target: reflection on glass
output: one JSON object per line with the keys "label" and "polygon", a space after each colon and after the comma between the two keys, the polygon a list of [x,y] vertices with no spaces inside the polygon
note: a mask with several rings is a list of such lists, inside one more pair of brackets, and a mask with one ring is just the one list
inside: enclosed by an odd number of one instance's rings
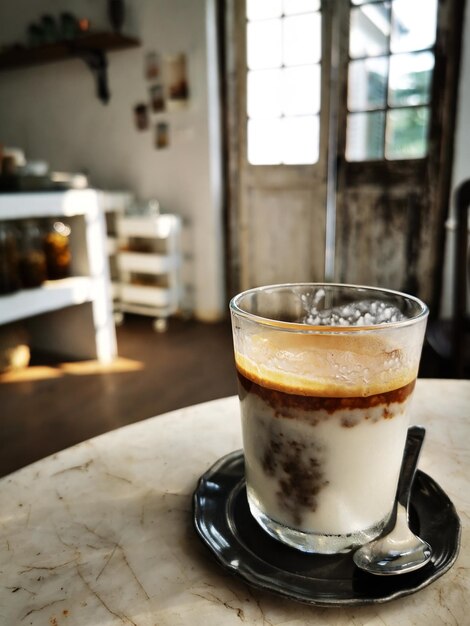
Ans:
{"label": "reflection on glass", "polygon": [[248,160],[250,164],[258,165],[281,164],[281,118],[273,120],[248,120],[247,138],[248,146]]}
{"label": "reflection on glass", "polygon": [[301,13],[305,13],[319,10],[321,5],[319,0],[283,0],[283,11],[285,15],[297,14]]}
{"label": "reflection on glass", "polygon": [[288,17],[283,20],[283,61],[286,66],[313,63],[319,62],[321,55],[321,18],[319,13],[314,13],[298,16]]}
{"label": "reflection on glass", "polygon": [[384,155],[383,152],[383,141],[385,118],[385,112],[360,113],[348,114],[346,152],[346,157],[348,161],[362,161],[382,159]]}
{"label": "reflection on glass", "polygon": [[435,43],[437,22],[437,0],[393,0],[392,7],[392,17],[391,52],[403,52],[414,51],[432,47]]}
{"label": "reflection on glass", "polygon": [[276,69],[274,70],[263,70],[249,71],[247,78],[247,113],[250,118],[257,117],[278,117],[282,114],[281,105],[281,97],[283,92],[281,80],[282,74],[282,70]]}
{"label": "reflection on glass", "polygon": [[318,113],[320,109],[320,93],[321,89],[320,80],[320,65],[311,65],[292,68],[287,68],[283,70],[283,85],[282,89],[283,97],[283,113],[287,115],[297,115]]}
{"label": "reflection on glass", "polygon": [[282,35],[281,20],[268,20],[259,22],[251,22],[247,24],[247,64],[250,69],[262,69],[280,67],[282,58]]}
{"label": "reflection on glass", "polygon": [[429,107],[418,107],[416,108],[408,108],[388,111],[387,116],[387,126],[385,156],[389,159],[404,159],[421,158],[427,155],[428,149]]}
{"label": "reflection on glass", "polygon": [[350,48],[349,52],[351,58],[357,58],[387,54],[389,50],[389,38],[391,30],[390,17],[390,2],[380,2],[373,4],[369,4],[356,8],[351,9],[350,16]]}
{"label": "reflection on glass", "polygon": [[301,117],[284,118],[282,121],[282,162],[286,164],[312,164],[318,161],[319,139],[319,123],[318,116],[305,116]]}
{"label": "reflection on glass", "polygon": [[348,109],[351,111],[363,111],[376,108],[384,108],[386,103],[387,84],[388,72],[388,57],[379,57],[356,61],[351,61],[349,65],[348,86]]}
{"label": "reflection on glass", "polygon": [[392,55],[390,61],[389,95],[388,96],[390,106],[411,105],[427,104],[430,100],[430,94],[432,74],[434,66],[434,55],[430,52],[423,53]]}
{"label": "reflection on glass", "polygon": [[269,0],[269,3],[264,0],[246,0],[246,15],[249,20],[265,19],[277,17],[280,17],[282,13],[282,0]]}

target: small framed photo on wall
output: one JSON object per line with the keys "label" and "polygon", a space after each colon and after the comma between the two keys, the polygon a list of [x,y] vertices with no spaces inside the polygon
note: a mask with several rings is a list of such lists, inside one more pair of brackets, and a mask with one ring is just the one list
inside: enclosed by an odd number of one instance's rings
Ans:
{"label": "small framed photo on wall", "polygon": [[159,55],[154,51],[149,51],[145,56],[144,70],[144,74],[147,80],[153,80],[157,79],[160,75],[160,62]]}
{"label": "small framed photo on wall", "polygon": [[155,127],[155,147],[158,149],[163,149],[169,147],[169,126],[167,122],[158,122]]}
{"label": "small framed photo on wall", "polygon": [[165,73],[167,86],[168,104],[169,109],[187,106],[189,98],[189,90],[187,74],[186,54],[178,54],[173,56],[169,56],[165,58]]}
{"label": "small framed photo on wall", "polygon": [[164,89],[162,84],[154,84],[149,89],[150,100],[152,111],[156,113],[161,112],[165,110],[165,106]]}
{"label": "small framed photo on wall", "polygon": [[148,108],[146,104],[140,103],[134,107],[134,122],[136,129],[140,131],[147,130],[149,127],[149,123]]}

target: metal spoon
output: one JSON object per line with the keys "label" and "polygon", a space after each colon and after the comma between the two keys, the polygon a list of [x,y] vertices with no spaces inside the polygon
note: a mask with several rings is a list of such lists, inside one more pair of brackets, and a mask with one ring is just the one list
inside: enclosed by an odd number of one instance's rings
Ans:
{"label": "metal spoon", "polygon": [[431,557],[432,551],[428,543],[417,536],[410,530],[408,522],[408,509],[411,489],[425,433],[425,428],[417,426],[411,426],[408,430],[393,514],[396,518],[394,527],[389,533],[374,540],[362,546],[353,554],[353,559],[356,566],[370,573],[380,575],[389,575],[400,574],[413,571],[425,565]]}

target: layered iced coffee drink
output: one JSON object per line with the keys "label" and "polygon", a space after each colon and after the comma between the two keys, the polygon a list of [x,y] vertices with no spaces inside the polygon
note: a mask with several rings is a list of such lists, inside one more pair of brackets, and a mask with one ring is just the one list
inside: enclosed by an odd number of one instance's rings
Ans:
{"label": "layered iced coffee drink", "polygon": [[386,292],[377,301],[377,290],[352,291],[354,287],[306,285],[267,287],[261,297],[257,289],[242,294],[232,302],[235,354],[238,375],[248,500],[252,514],[269,533],[288,544],[306,551],[333,553],[362,544],[380,533],[391,515],[409,419],[409,406],[415,384],[427,313],[426,306],[412,298]]}

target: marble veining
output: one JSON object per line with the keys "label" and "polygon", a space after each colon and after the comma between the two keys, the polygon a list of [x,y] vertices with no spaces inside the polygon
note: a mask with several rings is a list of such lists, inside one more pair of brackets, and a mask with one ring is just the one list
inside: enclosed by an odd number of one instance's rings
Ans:
{"label": "marble veining", "polygon": [[0,480],[0,626],[102,626],[225,625],[282,626],[307,624],[404,626],[415,625],[464,625],[470,614],[469,548],[470,506],[470,381],[419,380],[413,406],[413,421],[427,427],[427,437],[419,466],[439,483],[455,504],[463,524],[462,545],[458,560],[449,572],[422,591],[386,604],[348,609],[317,609],[255,590],[222,571],[196,537],[191,519],[191,499],[198,477],[221,456],[242,446],[237,398],[227,398],[169,413],[103,435],[47,458]]}

